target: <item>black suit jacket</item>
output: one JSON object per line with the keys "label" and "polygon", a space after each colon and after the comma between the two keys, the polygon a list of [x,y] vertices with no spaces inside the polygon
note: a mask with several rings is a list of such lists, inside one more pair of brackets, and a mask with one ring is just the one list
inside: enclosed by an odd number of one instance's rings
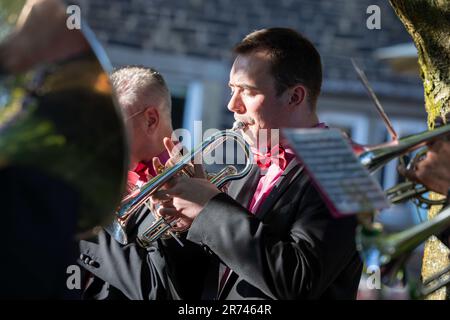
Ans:
{"label": "black suit jacket", "polygon": [[[204,298],[235,299],[355,299],[362,269],[362,264],[355,246],[355,235],[356,221],[354,217],[337,219],[333,218],[315,188],[297,161],[293,160],[255,216],[250,213],[246,208],[254,193],[259,177],[259,169],[256,165],[246,178],[231,184],[228,195],[222,193],[211,199],[193,223],[186,238],[208,248],[218,259],[210,264],[209,281],[204,288]],[[217,289],[219,260],[234,271],[219,295]]]}
{"label": "black suit jacket", "polygon": [[[103,230],[93,239],[80,241],[79,246],[81,255],[78,263],[94,276],[88,279],[88,283],[82,298],[99,300],[108,299],[157,300],[200,299],[202,290],[201,282],[204,276],[207,257],[202,249],[195,244],[182,238],[185,247],[180,247],[176,241],[172,239],[156,242],[151,246],[145,249],[139,246],[135,240],[138,229],[145,220],[150,218],[148,210],[142,210],[131,222],[128,232],[130,243],[123,246],[113,239],[109,233]],[[200,267],[190,263],[195,260]]]}

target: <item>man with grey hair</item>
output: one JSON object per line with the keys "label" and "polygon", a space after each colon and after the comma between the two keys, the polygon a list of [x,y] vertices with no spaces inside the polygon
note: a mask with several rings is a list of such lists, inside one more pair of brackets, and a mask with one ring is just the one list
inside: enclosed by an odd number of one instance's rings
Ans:
{"label": "man with grey hair", "polygon": [[[111,75],[111,79],[112,85],[116,92],[116,96],[125,116],[126,126],[129,132],[130,140],[130,170],[135,171],[143,168],[148,169],[150,174],[154,175],[153,168],[151,164],[152,158],[161,155],[165,150],[163,143],[163,138],[171,135],[173,130],[171,120],[171,102],[170,93],[164,79],[160,73],[152,68],[137,66],[127,66],[115,70]],[[145,177],[141,176],[145,182]]]}
{"label": "man with grey hair", "polygon": [[[188,292],[183,289],[193,287],[190,283],[186,283],[196,271],[189,268],[174,275],[171,271],[170,262],[163,251],[170,250],[178,253],[181,258],[190,259],[196,254],[186,248],[189,244],[182,248],[172,239],[152,244],[144,248],[136,240],[137,234],[154,220],[148,210],[143,210],[127,219],[126,232],[128,239],[128,245],[121,245],[111,236],[110,231],[102,230],[93,240],[80,242],[80,257],[79,262],[91,275],[87,279],[83,295],[84,299],[179,299],[185,297],[192,296],[192,290]],[[170,93],[162,76],[159,72],[151,68],[136,66],[127,66],[115,70],[111,76],[111,82],[124,115],[130,139],[130,161],[127,194],[146,182],[150,177],[156,175],[152,163],[154,157],[160,158],[161,163],[165,163],[169,158],[162,139],[172,134]],[[141,283],[146,283],[147,290],[142,290]]]}

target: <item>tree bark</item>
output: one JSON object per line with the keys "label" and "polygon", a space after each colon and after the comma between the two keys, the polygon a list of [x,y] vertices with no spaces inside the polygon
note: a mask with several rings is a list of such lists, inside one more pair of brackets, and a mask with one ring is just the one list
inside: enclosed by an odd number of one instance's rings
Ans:
{"label": "tree bark", "polygon": [[[411,36],[418,51],[418,60],[421,76],[424,86],[425,107],[428,114],[428,125],[431,130],[434,126],[436,118],[441,117],[445,120],[450,111],[450,0],[390,0],[391,5]],[[449,265],[449,249],[434,237],[427,241],[425,246],[422,271],[423,280],[427,278]],[[449,299],[450,295],[449,289],[444,288],[431,295],[427,299]],[[432,208],[428,214],[428,218],[434,217],[441,208]],[[436,194],[431,196],[437,198]]]}

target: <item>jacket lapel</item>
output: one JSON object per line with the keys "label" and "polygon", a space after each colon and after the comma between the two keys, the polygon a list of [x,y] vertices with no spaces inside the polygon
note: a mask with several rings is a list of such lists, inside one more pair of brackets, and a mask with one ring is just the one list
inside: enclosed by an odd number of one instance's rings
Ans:
{"label": "jacket lapel", "polygon": [[265,217],[271,210],[276,203],[284,193],[284,192],[295,178],[302,172],[303,168],[300,164],[298,160],[294,158],[289,164],[286,168],[284,172],[275,185],[268,196],[264,201],[261,206],[257,211],[256,216],[262,221]]}
{"label": "jacket lapel", "polygon": [[257,187],[257,184],[260,177],[260,171],[259,167],[254,163],[251,169],[247,176],[241,179],[233,181],[230,185],[227,194],[238,202],[246,208]]}
{"label": "jacket lapel", "polygon": [[[267,198],[265,200],[256,214],[261,221],[265,216],[271,212],[273,207],[283,194],[288,187],[298,176],[303,171],[303,167],[295,157],[289,164],[282,175],[279,179]],[[246,206],[253,195],[258,183],[260,177],[259,173],[259,168],[255,165],[254,165],[258,170],[254,170],[254,167],[248,175],[252,175],[245,180],[239,187],[237,186],[230,190],[229,194],[234,198],[242,205]],[[235,283],[240,277],[234,272],[232,270],[229,278],[226,282],[223,289],[219,294],[218,299],[221,300],[225,298],[233,287]],[[232,190],[234,193],[230,194]],[[254,186],[250,185],[251,182]]]}

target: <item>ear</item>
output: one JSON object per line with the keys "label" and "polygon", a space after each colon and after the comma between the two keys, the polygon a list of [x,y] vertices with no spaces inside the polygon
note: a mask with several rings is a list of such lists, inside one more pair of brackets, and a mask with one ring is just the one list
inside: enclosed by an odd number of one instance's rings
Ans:
{"label": "ear", "polygon": [[157,128],[159,124],[160,118],[160,116],[158,108],[151,106],[145,110],[144,115],[145,126],[145,130],[147,134],[153,134],[154,132]]}
{"label": "ear", "polygon": [[294,86],[296,87],[291,88],[290,93],[291,93],[289,99],[289,106],[295,107],[301,105],[304,101],[306,98],[306,91],[305,87],[301,85]]}

